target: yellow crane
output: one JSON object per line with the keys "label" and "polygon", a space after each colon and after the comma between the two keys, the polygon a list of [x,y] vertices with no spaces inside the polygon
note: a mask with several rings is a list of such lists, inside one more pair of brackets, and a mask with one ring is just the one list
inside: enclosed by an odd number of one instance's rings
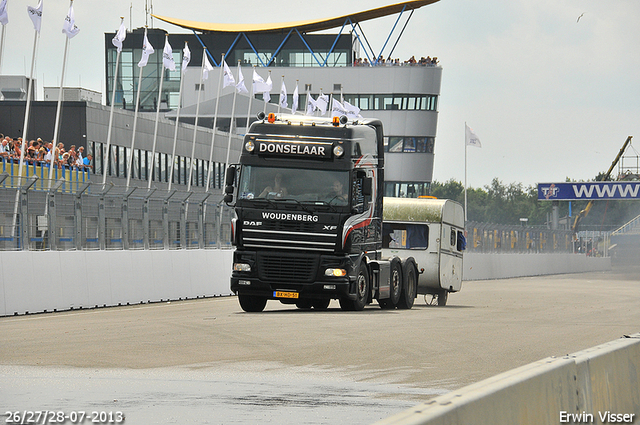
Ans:
{"label": "yellow crane", "polygon": [[[612,163],[608,171],[599,181],[606,181],[610,176],[614,168],[622,157],[625,151],[631,142],[632,136],[628,136],[618,154]],[[576,217],[573,224],[572,228],[573,234],[577,233],[578,226],[581,220],[587,216],[594,203],[594,200],[590,200],[586,206]]]}

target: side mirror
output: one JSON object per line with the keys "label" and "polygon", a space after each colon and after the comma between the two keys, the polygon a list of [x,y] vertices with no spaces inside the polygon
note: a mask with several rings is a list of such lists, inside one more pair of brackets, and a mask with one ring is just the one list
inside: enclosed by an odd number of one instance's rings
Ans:
{"label": "side mirror", "polygon": [[366,176],[363,180],[362,185],[362,192],[364,196],[371,196],[372,194],[372,178],[368,178]]}
{"label": "side mirror", "polygon": [[233,186],[234,182],[235,182],[236,172],[236,167],[234,166],[228,166],[225,181],[225,185],[228,186]]}
{"label": "side mirror", "polygon": [[228,204],[232,202],[233,200],[233,194],[226,194],[223,199],[224,203]]}
{"label": "side mirror", "polygon": [[231,185],[227,185],[225,188],[225,194],[230,194],[232,195],[234,191],[234,187]]}

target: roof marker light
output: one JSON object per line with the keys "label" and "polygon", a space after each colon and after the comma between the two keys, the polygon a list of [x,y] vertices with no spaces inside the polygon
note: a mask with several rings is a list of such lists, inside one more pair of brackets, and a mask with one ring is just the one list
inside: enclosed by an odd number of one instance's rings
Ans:
{"label": "roof marker light", "polygon": [[268,118],[268,122],[270,123],[274,123],[276,118],[276,115],[273,113],[269,113]]}

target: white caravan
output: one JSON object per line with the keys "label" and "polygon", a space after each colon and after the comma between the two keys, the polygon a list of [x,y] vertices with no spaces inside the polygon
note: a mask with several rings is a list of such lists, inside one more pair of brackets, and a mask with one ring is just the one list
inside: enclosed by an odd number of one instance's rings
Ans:
{"label": "white caravan", "polygon": [[[466,239],[464,235],[464,211],[460,204],[452,200],[421,198],[394,198],[384,197],[383,212],[383,258],[404,258],[413,257],[419,271],[419,275],[417,293],[425,295],[425,300],[429,303],[436,303],[441,306],[446,305],[449,292],[456,292],[461,289],[463,266],[463,251],[466,247]],[[428,301],[426,295],[432,295]]]}

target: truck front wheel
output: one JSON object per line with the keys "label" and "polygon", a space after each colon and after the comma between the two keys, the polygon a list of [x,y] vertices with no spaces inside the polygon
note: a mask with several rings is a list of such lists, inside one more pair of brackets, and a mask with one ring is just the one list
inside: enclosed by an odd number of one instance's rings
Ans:
{"label": "truck front wheel", "polygon": [[368,301],[370,290],[370,278],[366,264],[363,262],[360,266],[358,274],[356,278],[356,299],[353,300],[342,298],[339,301],[342,310],[353,311],[360,311],[364,309]]}
{"label": "truck front wheel", "polygon": [[260,312],[264,310],[267,301],[266,297],[238,294],[238,298],[241,308],[246,312]]}

